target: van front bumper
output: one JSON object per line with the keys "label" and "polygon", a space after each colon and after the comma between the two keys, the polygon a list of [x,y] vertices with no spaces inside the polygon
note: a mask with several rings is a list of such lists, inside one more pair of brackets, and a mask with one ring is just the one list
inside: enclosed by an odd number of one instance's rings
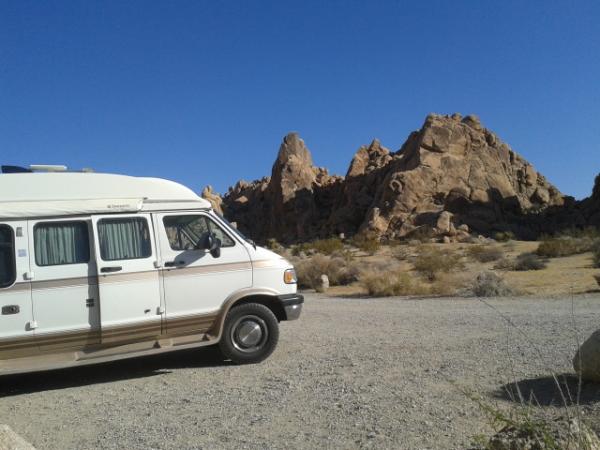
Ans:
{"label": "van front bumper", "polygon": [[286,314],[286,320],[297,320],[301,313],[304,301],[304,297],[299,294],[287,294],[285,295],[281,295],[277,297],[283,308]]}

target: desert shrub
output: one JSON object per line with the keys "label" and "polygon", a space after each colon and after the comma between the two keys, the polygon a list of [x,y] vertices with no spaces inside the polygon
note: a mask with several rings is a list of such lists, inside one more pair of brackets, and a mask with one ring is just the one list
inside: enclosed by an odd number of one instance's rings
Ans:
{"label": "desert shrub", "polygon": [[298,276],[298,285],[302,288],[315,288],[319,283],[321,275],[328,275],[330,286],[342,285],[346,285],[358,280],[359,272],[358,264],[350,264],[341,258],[333,258],[319,254],[313,256],[300,261],[295,264],[296,271]]}
{"label": "desert shrub", "polygon": [[313,242],[309,244],[316,252],[326,255],[330,255],[336,251],[340,251],[344,249],[343,243],[338,237],[332,237],[327,239],[320,239]]}
{"label": "desert shrub", "polygon": [[273,251],[280,251],[282,248],[281,244],[274,238],[269,238],[266,242],[266,248],[267,248]]}
{"label": "desert shrub", "polygon": [[593,254],[593,263],[594,267],[599,268],[600,268],[600,241],[597,241],[592,250]]}
{"label": "desert shrub", "polygon": [[408,273],[399,271],[393,272],[373,272],[367,273],[361,277],[360,282],[367,291],[368,295],[375,297],[406,295],[414,294],[418,289],[417,285],[413,281]]}
{"label": "desert shrub", "polygon": [[417,228],[411,232],[406,235],[406,239],[411,240],[417,240],[422,243],[429,241],[437,235],[433,227],[429,225],[424,225]]}
{"label": "desert shrub", "polygon": [[496,232],[493,237],[496,241],[501,242],[507,242],[514,239],[515,237],[514,233],[510,231],[506,231],[502,232]]}
{"label": "desert shrub", "polygon": [[513,270],[519,271],[541,270],[547,267],[547,265],[545,261],[539,258],[539,256],[534,253],[521,253],[516,259],[514,263]]}
{"label": "desert shrub", "polygon": [[415,258],[414,265],[415,269],[429,280],[434,281],[439,273],[446,273],[463,268],[464,266],[459,255],[446,250],[439,250],[431,248],[425,250]]}
{"label": "desert shrub", "polygon": [[481,245],[475,245],[467,248],[467,252],[468,256],[477,261],[483,263],[490,262],[498,260],[502,258],[503,254],[502,250],[496,247],[493,247]]}
{"label": "desert shrub", "polygon": [[504,257],[499,260],[498,260],[494,266],[494,269],[499,270],[510,271],[514,270],[515,262],[514,260],[506,257]]}
{"label": "desert shrub", "polygon": [[438,274],[435,280],[427,287],[428,291],[428,294],[434,295],[438,295],[451,296],[456,295],[458,291],[464,287],[458,278],[446,274],[442,275]]}
{"label": "desert shrub", "polygon": [[351,245],[371,255],[375,253],[380,249],[381,245],[379,238],[375,235],[367,233],[357,233],[351,240]]}
{"label": "desert shrub", "polygon": [[475,296],[480,297],[498,297],[514,295],[514,290],[508,286],[502,277],[492,272],[481,272],[476,278],[472,285],[472,291]]}
{"label": "desert shrub", "polygon": [[596,242],[592,239],[587,237],[577,238],[567,236],[565,237],[547,238],[540,243],[536,252],[540,256],[551,258],[568,256],[587,252],[592,250]]}

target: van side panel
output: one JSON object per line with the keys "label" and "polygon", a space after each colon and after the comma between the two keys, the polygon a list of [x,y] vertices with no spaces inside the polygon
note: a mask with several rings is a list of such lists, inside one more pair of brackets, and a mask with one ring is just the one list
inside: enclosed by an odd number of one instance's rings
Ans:
{"label": "van side panel", "polygon": [[31,283],[24,279],[24,275],[30,271],[29,264],[29,246],[26,221],[10,221],[0,223],[0,226],[9,227],[14,241],[14,247],[12,251],[15,272],[13,284],[4,288],[0,288],[0,359],[6,359],[29,355],[37,352],[33,341],[33,331],[31,327],[33,320],[31,292]]}

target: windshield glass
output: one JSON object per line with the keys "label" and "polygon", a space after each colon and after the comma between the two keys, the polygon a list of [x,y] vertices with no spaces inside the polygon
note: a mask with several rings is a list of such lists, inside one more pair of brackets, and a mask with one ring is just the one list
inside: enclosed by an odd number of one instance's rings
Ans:
{"label": "windshield glass", "polygon": [[223,216],[217,212],[213,211],[214,214],[223,222],[229,227],[231,231],[232,231],[236,234],[242,239],[248,242],[253,243],[253,241],[252,240],[248,238],[242,233],[230,222]]}

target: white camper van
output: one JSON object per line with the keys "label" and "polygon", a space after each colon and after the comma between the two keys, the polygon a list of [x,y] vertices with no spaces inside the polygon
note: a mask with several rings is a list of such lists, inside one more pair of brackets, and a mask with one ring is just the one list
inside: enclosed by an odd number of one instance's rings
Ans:
{"label": "white camper van", "polygon": [[304,299],[297,292],[296,275],[291,264],[276,254],[256,246],[214,211],[209,203],[184,186],[167,180],[92,173],[57,172],[51,167],[38,167],[42,172],[1,174],[0,180],[0,375],[80,365],[218,344],[226,357],[237,363],[261,362],[272,353],[278,341],[280,321],[298,319]]}

